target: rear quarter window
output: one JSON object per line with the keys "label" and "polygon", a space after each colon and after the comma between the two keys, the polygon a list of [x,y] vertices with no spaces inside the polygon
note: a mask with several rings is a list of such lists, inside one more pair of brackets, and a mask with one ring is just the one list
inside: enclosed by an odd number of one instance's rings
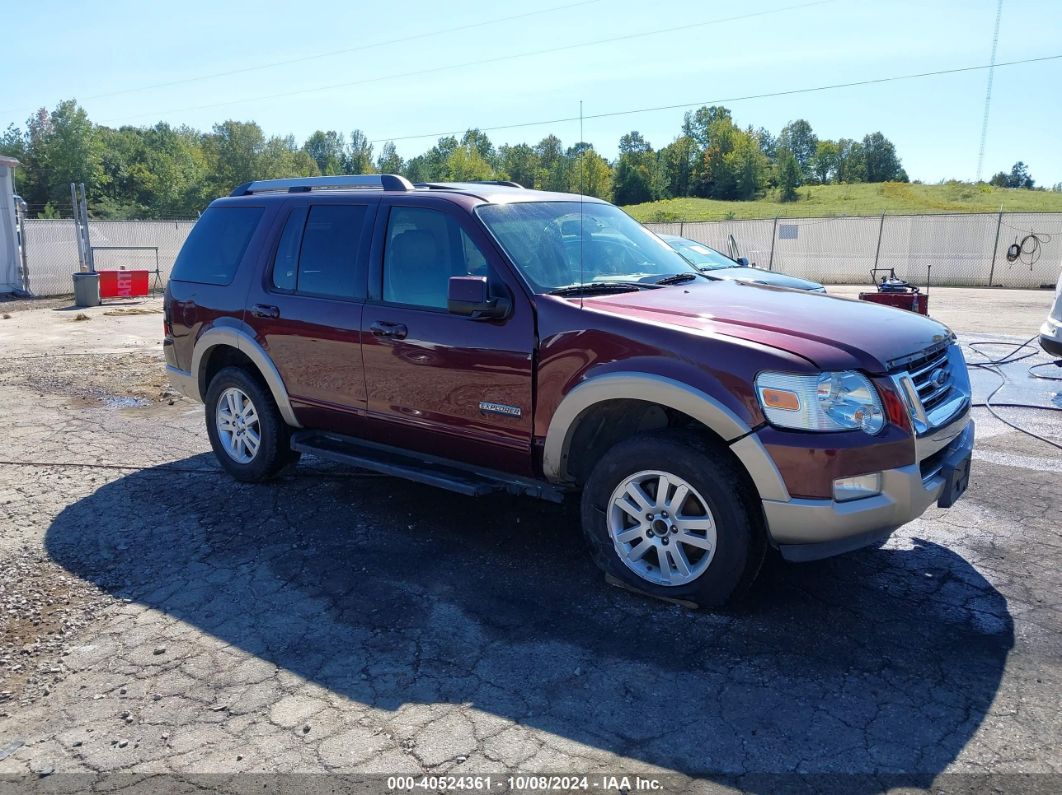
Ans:
{"label": "rear quarter window", "polygon": [[171,276],[173,280],[216,285],[227,285],[231,283],[248,245],[264,213],[264,208],[258,207],[221,206],[208,208],[194,226],[176,259]]}

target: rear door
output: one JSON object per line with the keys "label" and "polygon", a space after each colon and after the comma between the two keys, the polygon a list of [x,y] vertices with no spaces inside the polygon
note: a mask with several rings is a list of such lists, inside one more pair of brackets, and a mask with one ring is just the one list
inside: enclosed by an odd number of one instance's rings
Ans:
{"label": "rear door", "polygon": [[248,321],[280,371],[299,422],[308,427],[326,427],[351,433],[358,432],[358,416],[366,407],[365,385],[360,351],[362,315],[366,291],[367,248],[379,198],[338,196],[291,202],[261,279],[252,287],[248,302]]}
{"label": "rear door", "polygon": [[[484,466],[524,474],[531,472],[532,401],[534,325],[531,304],[507,269],[490,239],[466,212],[442,199],[414,199],[385,196],[382,200],[374,238],[370,276],[370,297],[363,315],[362,335],[370,435],[379,441]],[[506,319],[483,321],[450,314],[445,306],[449,276],[487,275],[493,291],[503,291],[513,299],[513,310]]]}

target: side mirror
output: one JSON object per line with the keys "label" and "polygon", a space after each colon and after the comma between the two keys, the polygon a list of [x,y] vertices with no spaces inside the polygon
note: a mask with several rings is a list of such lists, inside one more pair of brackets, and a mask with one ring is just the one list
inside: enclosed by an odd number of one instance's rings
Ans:
{"label": "side mirror", "polygon": [[491,297],[486,276],[455,276],[449,278],[448,287],[447,307],[450,313],[468,317],[475,320],[505,318],[511,310],[511,300],[507,297]]}
{"label": "side mirror", "polygon": [[740,266],[745,267],[749,267],[749,261],[746,257],[740,256],[735,260]]}

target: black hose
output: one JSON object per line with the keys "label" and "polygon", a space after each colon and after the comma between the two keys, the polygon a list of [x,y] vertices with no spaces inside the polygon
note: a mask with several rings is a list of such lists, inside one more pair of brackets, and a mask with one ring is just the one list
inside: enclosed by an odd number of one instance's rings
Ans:
{"label": "black hose", "polygon": [[[984,356],[989,361],[968,363],[968,367],[987,370],[1000,377],[1000,383],[987,397],[983,403],[974,403],[975,406],[983,406],[998,420],[1011,428],[1056,448],[1062,450],[1062,444],[1041,436],[1006,419],[996,412],[994,408],[1005,407],[1017,407],[1055,412],[1062,411],[1061,407],[1041,406],[1031,406],[1020,404],[992,404],[992,399],[1009,381],[1000,366],[1017,362],[1036,356],[1038,351],[1033,344],[1037,339],[1035,335],[1022,343],[1012,343],[1004,341],[980,341],[967,344],[970,348],[980,355]],[[1014,350],[998,359],[988,359],[988,355],[978,348],[983,345],[1001,346],[1012,345]],[[1048,380],[1062,380],[1054,376],[1045,376],[1034,373],[1033,369],[1050,364],[1062,366],[1062,360],[1051,363],[1043,363],[1029,366],[1028,371],[1032,377]],[[1019,351],[1028,348],[1033,348],[1033,350],[1018,356]]]}

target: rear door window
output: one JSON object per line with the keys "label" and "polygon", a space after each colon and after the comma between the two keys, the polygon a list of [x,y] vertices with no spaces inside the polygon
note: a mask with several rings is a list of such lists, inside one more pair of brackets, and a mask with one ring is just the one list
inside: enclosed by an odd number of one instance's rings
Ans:
{"label": "rear door window", "polygon": [[260,207],[220,206],[208,208],[196,223],[185,242],[174,264],[171,275],[173,280],[216,285],[227,285],[231,283],[254,232],[265,210]]}
{"label": "rear door window", "polygon": [[348,205],[329,204],[311,206],[302,234],[295,289],[298,293],[350,299],[358,297],[359,291],[356,284],[356,266],[367,208],[365,205]]}

